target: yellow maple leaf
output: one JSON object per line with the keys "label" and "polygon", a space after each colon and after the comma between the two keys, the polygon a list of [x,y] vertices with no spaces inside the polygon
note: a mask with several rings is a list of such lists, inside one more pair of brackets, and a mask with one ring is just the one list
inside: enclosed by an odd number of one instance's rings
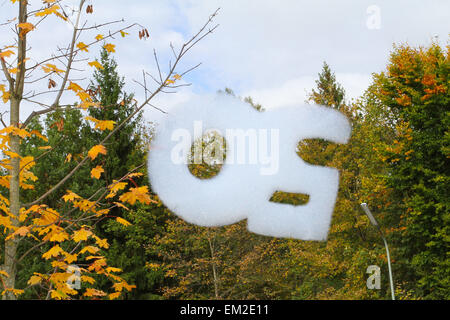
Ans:
{"label": "yellow maple leaf", "polygon": [[103,46],[109,53],[113,52],[117,52],[115,50],[115,45],[111,44],[106,44]]}
{"label": "yellow maple leaf", "polygon": [[41,17],[52,14],[52,13],[55,14],[57,13],[57,9],[58,10],[61,8],[57,5],[54,5],[49,8],[47,8],[43,10],[39,11],[35,13],[35,16],[40,17]]}
{"label": "yellow maple leaf", "polygon": [[92,246],[88,246],[84,247],[81,251],[80,249],[80,254],[82,254],[86,252],[88,252],[92,254],[93,254],[97,253],[100,249],[98,247]]}
{"label": "yellow maple leaf", "polygon": [[89,284],[93,284],[95,283],[95,279],[94,279],[91,277],[84,275],[81,276],[81,281],[91,283]]}
{"label": "yellow maple leaf", "polygon": [[26,22],[22,23],[20,23],[16,26],[20,29],[19,37],[20,36],[21,38],[29,32],[35,29],[35,27],[32,23]]}
{"label": "yellow maple leaf", "polygon": [[2,96],[2,100],[4,104],[5,102],[5,104],[9,101],[10,95],[10,93],[8,92],[4,92]]}
{"label": "yellow maple leaf", "polygon": [[109,294],[109,296],[108,296],[110,300],[113,300],[119,298],[121,294],[121,292],[117,292]]}
{"label": "yellow maple leaf", "polygon": [[114,267],[107,267],[106,270],[108,273],[113,272],[122,272],[122,269]]}
{"label": "yellow maple leaf", "polygon": [[62,242],[69,239],[69,235],[64,231],[56,233],[55,233],[51,235],[50,240],[50,241],[55,242]]}
{"label": "yellow maple leaf", "polygon": [[7,277],[5,278],[9,277],[8,273],[6,271],[0,270],[0,276]]}
{"label": "yellow maple leaf", "polygon": [[101,130],[101,131],[108,130],[113,130],[114,126],[116,123],[115,121],[109,120],[101,120],[96,123],[95,128]]}
{"label": "yellow maple leaf", "polygon": [[117,205],[117,206],[127,210],[128,212],[130,209],[126,207],[126,206],[121,203],[117,202],[115,202],[113,203]]}
{"label": "yellow maple leaf", "polygon": [[6,239],[7,240],[11,239],[19,235],[20,236],[24,236],[30,232],[30,228],[25,226],[21,226],[23,227],[18,228],[15,232],[9,235]]}
{"label": "yellow maple leaf", "polygon": [[105,37],[103,35],[99,34],[94,38],[98,41],[99,41],[103,39]]}
{"label": "yellow maple leaf", "polygon": [[67,190],[67,194],[62,197],[65,202],[71,201],[72,202],[73,200],[81,198],[81,197],[76,194],[73,192],[69,190]]}
{"label": "yellow maple leaf", "polygon": [[70,162],[72,158],[72,154],[70,152],[66,157],[65,162]]}
{"label": "yellow maple leaf", "polygon": [[75,92],[84,91],[79,85],[71,81],[70,81],[69,85],[67,89],[70,90],[74,91]]}
{"label": "yellow maple leaf", "polygon": [[8,50],[0,52],[0,58],[10,57],[11,55],[16,54],[11,50]]}
{"label": "yellow maple leaf", "polygon": [[125,193],[119,197],[119,200],[123,202],[127,202],[131,204],[132,205],[134,205],[136,201],[146,204],[152,203],[150,202],[157,203],[157,202],[151,199],[149,194],[148,187],[149,186],[144,186],[142,187],[132,188],[131,187],[129,192]]}
{"label": "yellow maple leaf", "polygon": [[93,62],[89,62],[88,65],[92,67],[96,67],[98,70],[102,70],[105,68],[97,61],[91,61]]}
{"label": "yellow maple leaf", "polygon": [[124,32],[122,29],[120,32],[122,37],[124,37],[130,33]]}
{"label": "yellow maple leaf", "polygon": [[129,183],[125,182],[117,182],[117,180],[113,180],[113,185],[112,183],[109,187],[112,192],[117,192],[124,189],[127,185]]}
{"label": "yellow maple leaf", "polygon": [[92,235],[92,232],[83,228],[82,229],[75,231],[73,235],[73,240],[76,242],[82,241],[86,241],[88,238],[88,237]]}
{"label": "yellow maple leaf", "polygon": [[87,288],[84,294],[83,295],[88,297],[97,296],[105,296],[108,295],[104,292],[103,291],[91,288]]}
{"label": "yellow maple leaf", "polygon": [[89,150],[88,155],[93,161],[96,157],[97,157],[99,153],[105,155],[106,155],[107,151],[105,147],[102,145],[96,145]]}
{"label": "yellow maple leaf", "polygon": [[65,259],[64,259],[67,263],[71,264],[73,262],[77,260],[77,254],[71,254],[67,253],[65,256]]}
{"label": "yellow maple leaf", "polygon": [[80,91],[75,94],[80,98],[80,100],[83,102],[90,102],[92,101],[91,97],[88,93],[83,90],[84,91]]}
{"label": "yellow maple leaf", "polygon": [[54,72],[58,73],[62,73],[65,71],[56,67],[56,65],[48,63],[43,66],[41,66],[44,72],[47,73]]}
{"label": "yellow maple leaf", "polygon": [[82,42],[80,42],[77,44],[77,48],[82,51],[88,52],[88,46]]}
{"label": "yellow maple leaf", "polygon": [[121,292],[124,288],[128,291],[130,291],[134,288],[136,288],[136,286],[134,285],[130,285],[125,281],[120,282],[114,283],[112,287],[118,292]]}
{"label": "yellow maple leaf", "polygon": [[116,221],[125,226],[127,226],[131,225],[131,223],[124,219],[119,217],[118,218],[117,216]]}
{"label": "yellow maple leaf", "polygon": [[93,236],[95,240],[97,245],[101,248],[103,248],[108,249],[109,247],[109,246],[108,242],[106,238],[105,239],[101,239],[98,237],[94,235]]}
{"label": "yellow maple leaf", "polygon": [[94,168],[91,171],[91,177],[97,179],[99,179],[101,175],[104,171],[104,169],[100,166],[98,166]]}
{"label": "yellow maple leaf", "polygon": [[43,258],[47,260],[53,257],[57,257],[60,254],[64,252],[64,250],[58,245],[56,245],[42,255]]}
{"label": "yellow maple leaf", "polygon": [[61,261],[52,261],[52,267],[57,268],[55,267],[60,268],[62,269],[67,267],[67,264],[65,262]]}
{"label": "yellow maple leaf", "polygon": [[35,285],[41,282],[42,281],[42,277],[36,274],[36,273],[32,276],[31,276],[27,283],[30,285]]}
{"label": "yellow maple leaf", "polygon": [[46,137],[40,133],[40,132],[36,130],[33,130],[29,133],[35,135],[46,142],[48,142],[48,141],[47,137]]}

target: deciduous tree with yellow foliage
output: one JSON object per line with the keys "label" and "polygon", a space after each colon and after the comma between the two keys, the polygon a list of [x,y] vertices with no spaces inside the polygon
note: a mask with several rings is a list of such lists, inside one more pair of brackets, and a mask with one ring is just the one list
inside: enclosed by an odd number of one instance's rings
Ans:
{"label": "deciduous tree with yellow foliage", "polygon": [[[80,0],[72,22],[64,10],[63,1],[45,0],[38,4],[24,0],[11,0],[11,8],[17,12],[16,18],[2,24],[14,30],[14,42],[0,44],[0,60],[3,79],[0,85],[0,94],[9,114],[9,125],[2,120],[4,128],[0,130],[0,149],[3,155],[0,164],[3,173],[0,178],[2,189],[0,196],[0,230],[5,233],[0,272],[0,288],[3,299],[15,299],[27,289],[37,286],[46,291],[44,298],[59,299],[105,297],[112,299],[120,297],[123,292],[132,290],[133,286],[119,276],[121,270],[108,265],[107,259],[98,252],[109,247],[107,239],[96,236],[94,225],[96,220],[108,218],[113,208],[124,208],[137,202],[147,204],[153,201],[146,186],[130,185],[125,181],[137,173],[133,170],[114,178],[108,186],[100,188],[86,198],[68,189],[60,200],[60,207],[53,208],[46,204],[46,199],[60,189],[82,168],[91,166],[90,179],[98,179],[105,170],[96,160],[108,154],[108,141],[148,104],[158,94],[179,87],[176,83],[186,72],[178,72],[180,60],[195,44],[213,31],[215,27],[207,28],[217,12],[213,14],[203,27],[177,51],[173,48],[174,58],[165,74],[161,69],[154,51],[155,61],[158,67],[158,76],[153,77],[156,84],[150,91],[144,80],[145,99],[139,103],[135,102],[134,111],[119,123],[109,119],[97,119],[91,116],[87,118],[97,130],[106,132],[75,159],[70,158],[74,163],[61,180],[31,201],[23,202],[23,191],[33,189],[37,179],[32,170],[33,166],[58,146],[40,146],[41,153],[36,158],[22,153],[20,147],[24,140],[36,137],[47,143],[45,133],[38,130],[30,130],[29,125],[34,118],[71,108],[86,109],[103,107],[102,102],[95,99],[95,92],[79,83],[73,75],[74,71],[87,66],[98,69],[104,67],[96,60],[90,61],[89,55],[93,47],[101,46],[108,52],[116,52],[116,45],[110,42],[118,35],[124,37],[128,35],[128,31],[139,28],[139,38],[148,39],[148,32],[144,27],[134,24],[112,30],[107,29],[123,21],[96,22],[93,4],[86,6],[86,0]],[[41,60],[33,57],[33,49],[27,45],[28,40],[36,34],[43,23],[63,24],[71,23],[68,47],[60,48],[49,39],[49,55]],[[32,254],[37,255],[48,264],[46,272],[36,273],[29,278],[27,287],[17,288],[16,283],[17,267],[24,258]],[[105,292],[95,288],[94,275],[106,277],[111,283],[111,292]],[[67,284],[75,276],[69,269],[74,264],[80,267],[79,281],[84,284],[80,289]],[[62,104],[63,99],[71,91],[79,100],[75,106]],[[24,103],[33,106],[33,112],[22,120],[20,110]],[[18,256],[18,248],[22,242],[32,242],[30,249]],[[105,29],[104,35],[100,34],[90,40],[87,30]],[[41,84],[47,91],[38,92],[31,90],[35,84]],[[129,224],[125,219],[117,217],[117,221],[125,226]],[[61,121],[54,124],[62,130],[65,122]],[[49,245],[49,249],[42,253],[40,249]],[[93,23],[83,19],[90,16]],[[142,29],[146,36],[142,38]]]}

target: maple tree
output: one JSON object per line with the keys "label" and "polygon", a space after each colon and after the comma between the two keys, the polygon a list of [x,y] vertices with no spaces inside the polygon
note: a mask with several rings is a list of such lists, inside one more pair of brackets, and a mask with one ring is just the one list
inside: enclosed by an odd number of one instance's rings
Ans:
{"label": "maple tree", "polygon": [[[218,26],[208,28],[217,11],[208,19],[204,26],[177,51],[173,47],[174,59],[166,73],[162,72],[154,51],[159,79],[153,77],[157,86],[151,90],[144,84],[145,98],[141,103],[135,102],[133,111],[119,123],[111,119],[98,119],[88,115],[86,120],[91,121],[95,130],[107,132],[75,157],[72,153],[66,155],[67,162],[73,161],[73,165],[60,180],[30,201],[23,202],[25,191],[34,189],[37,178],[32,168],[58,145],[39,146],[40,154],[35,157],[23,153],[20,145],[28,139],[37,138],[48,143],[45,132],[30,129],[30,124],[38,117],[72,109],[84,110],[105,107],[102,102],[95,99],[95,92],[79,83],[72,75],[75,69],[87,60],[79,58],[88,54],[94,46],[101,46],[107,52],[117,52],[116,45],[110,42],[116,35],[127,36],[133,28],[140,27],[139,38],[149,38],[148,30],[136,23],[100,34],[93,39],[88,38],[86,31],[110,27],[122,21],[114,21],[90,26],[82,22],[84,7],[87,15],[95,13],[93,5],[86,6],[86,0],[80,0],[73,22],[68,18],[61,1],[46,0],[40,5],[23,0],[11,0],[11,4],[18,13],[16,18],[5,23],[14,30],[15,42],[2,44],[0,51],[0,61],[4,79],[0,86],[2,102],[7,106],[10,117],[8,126],[2,119],[4,128],[0,130],[0,148],[4,156],[0,162],[2,169],[1,184],[4,189],[0,196],[0,226],[5,235],[3,262],[0,273],[0,285],[4,299],[15,299],[26,290],[36,286],[47,293],[40,298],[67,299],[73,297],[114,299],[135,288],[120,276],[120,269],[108,265],[107,258],[98,252],[109,248],[108,239],[99,237],[95,232],[95,220],[108,218],[113,208],[126,208],[127,203],[132,205],[137,202],[148,204],[154,201],[150,195],[147,186],[130,186],[126,181],[141,174],[132,169],[103,186],[87,197],[69,190],[65,191],[57,206],[53,208],[46,203],[47,198],[57,192],[82,168],[90,166],[89,179],[98,180],[106,170],[96,161],[108,154],[107,142],[147,105],[157,94],[181,86],[175,83],[193,68],[178,73],[180,59],[194,46]],[[26,43],[39,29],[40,24],[54,16],[63,23],[69,23],[73,26],[68,47],[59,49],[55,46],[55,51],[42,60],[32,59],[32,51]],[[28,255],[37,253],[46,264],[45,272],[35,272],[27,282],[27,287],[20,288],[16,287],[17,267]],[[111,285],[111,293],[95,288],[96,276],[107,278]],[[77,105],[62,105],[62,98],[70,91],[79,99]],[[35,107],[28,117],[21,119],[20,108],[25,102]],[[44,83],[49,91],[37,92],[27,89],[33,83]],[[90,67],[100,70],[104,68],[98,60],[85,63]],[[81,290],[67,283],[75,278],[84,285]],[[55,124],[59,132],[64,129],[64,119],[60,118]],[[32,244],[26,252],[20,252],[19,247],[24,242]],[[115,217],[116,221],[126,227],[130,223],[121,217]],[[53,93],[53,103],[41,97],[49,93]],[[80,275],[70,272],[75,264]],[[144,29],[145,37],[141,36]]]}
{"label": "maple tree", "polygon": [[427,47],[412,47],[407,44],[395,46],[385,71],[375,75],[374,79],[373,94],[397,120],[392,124],[393,138],[392,143],[384,143],[379,146],[379,152],[388,169],[385,179],[386,183],[393,191],[393,200],[388,221],[392,228],[390,236],[397,247],[398,264],[397,272],[403,280],[402,289],[414,296],[430,299],[449,299],[449,275],[448,243],[449,235],[449,167],[449,132],[450,116],[448,108],[450,104],[449,95],[450,47],[443,48],[434,42]]}

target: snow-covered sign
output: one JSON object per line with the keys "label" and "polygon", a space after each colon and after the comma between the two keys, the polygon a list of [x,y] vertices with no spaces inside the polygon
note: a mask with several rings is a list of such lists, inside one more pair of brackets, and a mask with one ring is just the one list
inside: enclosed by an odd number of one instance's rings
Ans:
{"label": "snow-covered sign", "polygon": [[[337,194],[339,179],[339,171],[333,168],[311,165],[299,158],[296,152],[299,140],[321,138],[337,143],[346,143],[352,130],[346,117],[334,109],[316,105],[301,105],[293,107],[275,108],[260,112],[236,98],[222,94],[194,99],[171,110],[170,115],[157,131],[151,145],[148,160],[148,169],[151,185],[162,201],[170,210],[188,222],[202,226],[223,226],[247,219],[249,231],[263,235],[311,240],[326,240]],[[197,162],[214,154],[214,163],[221,162],[218,158],[220,147],[225,147],[225,159],[219,173],[211,179],[199,179],[190,172],[188,165],[192,160]],[[269,201],[275,191],[308,194],[310,199],[306,205],[293,206]],[[201,141],[203,135],[213,130],[226,140],[224,144],[203,145],[198,155],[193,141]]]}

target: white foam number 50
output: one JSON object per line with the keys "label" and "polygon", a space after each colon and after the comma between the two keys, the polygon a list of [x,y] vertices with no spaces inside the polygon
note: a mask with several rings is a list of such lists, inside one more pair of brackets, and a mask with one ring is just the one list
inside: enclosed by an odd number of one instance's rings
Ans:
{"label": "white foam number 50", "polygon": [[[283,108],[275,108],[260,112],[236,98],[221,95],[214,97],[205,97],[191,101],[172,110],[166,122],[161,124],[151,144],[148,160],[149,177],[153,189],[168,208],[188,222],[203,226],[220,226],[234,223],[248,218],[248,229],[255,233],[277,237],[288,237],[309,240],[326,240],[339,184],[339,174],[337,169],[308,164],[298,157],[296,153],[298,142],[303,139],[321,138],[338,143],[347,143],[351,130],[347,118],[336,110],[320,106],[305,105]],[[261,174],[263,162],[236,162],[228,156],[235,153],[236,143],[226,140],[226,160],[219,174],[213,178],[206,180],[198,179],[190,173],[187,165],[187,158],[191,151],[192,143],[203,135],[193,128],[199,121],[204,130],[215,130],[225,136],[225,131],[233,129],[242,132],[277,132],[266,151],[278,156],[276,170],[269,170],[270,174]],[[268,201],[275,191],[309,194],[309,201],[306,205],[294,206]],[[185,162],[174,161],[173,152],[176,148],[186,160]]]}

